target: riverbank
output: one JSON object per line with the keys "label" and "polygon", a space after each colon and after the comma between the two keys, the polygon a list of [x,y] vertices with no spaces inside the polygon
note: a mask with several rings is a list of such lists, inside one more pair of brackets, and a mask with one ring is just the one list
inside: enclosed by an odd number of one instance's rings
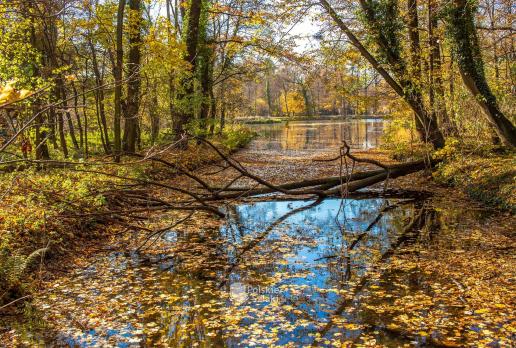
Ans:
{"label": "riverbank", "polygon": [[[514,278],[514,217],[510,214],[483,207],[455,189],[436,184],[428,171],[389,181],[389,188],[402,192],[422,191],[428,199],[401,198],[362,200],[346,200],[342,206],[335,199],[335,204],[314,209],[273,231],[278,239],[264,239],[262,222],[266,227],[310,203],[299,200],[256,203],[232,202],[234,212],[240,219],[234,230],[226,230],[223,222],[203,213],[178,229],[173,228],[147,248],[135,252],[147,236],[140,233],[113,236],[102,249],[73,258],[67,271],[43,280],[45,291],[36,298],[32,306],[33,322],[17,325],[1,334],[4,342],[42,342],[53,344],[62,340],[85,346],[108,346],[121,344],[174,346],[193,343],[221,346],[233,339],[235,343],[274,346],[299,331],[302,325],[304,341],[294,341],[299,347],[315,341],[327,346],[362,344],[396,346],[410,343],[452,346],[495,344],[502,346],[509,344],[511,337],[511,321],[514,317],[513,286],[509,280]],[[340,174],[341,168],[338,163],[317,161],[335,156],[335,151],[257,149],[252,146],[235,154],[234,158],[252,172],[275,183]],[[282,292],[281,303],[273,302],[258,306],[253,302],[243,305],[232,304],[230,280]],[[406,201],[409,206],[380,222],[370,237],[357,237],[384,209]],[[364,238],[351,255],[352,265],[348,281],[338,275],[346,259],[339,256],[341,243],[353,243]],[[380,150],[352,151],[355,155],[393,164],[389,151]],[[397,233],[404,234],[404,223],[420,223],[406,243],[394,248]],[[153,217],[145,226],[162,225],[173,216],[160,214]],[[349,229],[344,240],[335,240],[341,233],[335,221],[337,217]],[[288,294],[301,291],[308,283],[312,290],[306,298],[298,294],[296,301]],[[295,258],[300,253],[305,256],[327,242],[327,247],[317,252],[317,258]],[[359,164],[352,170],[374,169],[372,164]],[[335,277],[340,280],[331,287],[322,284]],[[183,177],[169,179],[178,185],[188,181]],[[320,278],[316,288],[307,280]],[[253,332],[240,322],[252,322]],[[206,166],[202,171],[213,172],[217,167]],[[351,170],[351,163],[344,163],[343,170]],[[371,190],[383,190],[385,186],[379,184]],[[393,251],[384,257],[386,245]],[[299,282],[285,283],[287,279],[300,279]],[[271,332],[261,329],[267,326],[275,328]],[[225,172],[225,179],[236,174]],[[339,303],[348,304],[340,311]]]}
{"label": "riverbank", "polygon": [[473,199],[483,203],[489,207],[509,211],[516,214],[516,159],[513,153],[490,153],[489,155],[471,152],[467,153],[462,152],[459,154],[454,154],[450,156],[446,156],[443,161],[437,168],[434,174],[435,180],[441,184],[453,186],[469,195]]}
{"label": "riverbank", "polygon": [[286,122],[293,121],[307,121],[330,120],[351,120],[374,119],[389,119],[389,115],[318,115],[316,116],[302,116],[280,117],[248,117],[236,118],[235,121],[239,123],[248,124],[269,124]]}

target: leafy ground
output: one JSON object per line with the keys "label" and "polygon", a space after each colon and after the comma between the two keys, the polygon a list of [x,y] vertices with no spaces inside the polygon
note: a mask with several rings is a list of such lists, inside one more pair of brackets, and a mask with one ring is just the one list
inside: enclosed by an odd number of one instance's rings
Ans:
{"label": "leafy ground", "polygon": [[457,151],[455,152],[448,147],[443,150],[444,154],[444,162],[440,164],[435,174],[436,180],[444,184],[455,186],[468,194],[472,198],[492,207],[516,212],[516,158],[513,153],[502,153],[466,151]]}
{"label": "leafy ground", "polygon": [[[166,170],[152,162],[125,158],[121,164],[109,163],[109,159],[98,158],[93,158],[82,164],[61,168],[49,164],[46,170],[27,169],[0,174],[0,189],[2,193],[0,201],[0,307],[12,301],[29,296],[35,291],[44,276],[42,260],[52,259],[57,260],[84,248],[84,244],[94,244],[116,232],[113,223],[108,216],[99,216],[93,214],[105,212],[112,203],[106,197],[106,193],[126,183],[124,180],[88,172],[93,170],[115,175],[145,179],[160,176],[174,177],[177,173],[170,169]],[[205,148],[192,144],[188,151],[176,155],[169,151],[165,152],[164,158],[171,162],[179,162],[186,167],[194,168],[219,158]],[[215,141],[229,153],[248,143],[253,134],[245,128],[237,126],[228,126],[222,137]]]}

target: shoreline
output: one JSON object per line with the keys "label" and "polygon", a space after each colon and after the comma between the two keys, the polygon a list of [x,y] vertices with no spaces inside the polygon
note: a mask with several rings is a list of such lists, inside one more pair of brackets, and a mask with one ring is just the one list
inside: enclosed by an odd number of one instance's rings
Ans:
{"label": "shoreline", "polygon": [[378,119],[379,120],[389,120],[391,116],[385,115],[328,115],[324,116],[323,115],[319,116],[305,116],[283,117],[260,117],[238,118],[233,119],[238,123],[249,124],[267,124],[280,123],[292,121],[312,121],[335,120],[344,120],[342,121],[351,120]]}

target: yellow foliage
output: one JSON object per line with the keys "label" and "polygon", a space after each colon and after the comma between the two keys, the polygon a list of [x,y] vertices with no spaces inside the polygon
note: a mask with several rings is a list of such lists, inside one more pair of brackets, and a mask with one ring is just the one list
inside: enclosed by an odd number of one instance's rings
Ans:
{"label": "yellow foliage", "polygon": [[257,107],[266,107],[267,105],[267,101],[263,98],[258,98],[257,97],[256,102]]}
{"label": "yellow foliage", "polygon": [[295,91],[288,91],[285,97],[284,91],[280,96],[280,104],[281,108],[284,113],[299,114],[305,112],[305,107],[304,100],[302,96],[299,92]]}
{"label": "yellow foliage", "polygon": [[12,80],[6,83],[5,86],[0,86],[0,106],[5,104],[14,102],[26,98],[32,92],[24,89],[20,90],[15,89],[14,85],[16,81]]}

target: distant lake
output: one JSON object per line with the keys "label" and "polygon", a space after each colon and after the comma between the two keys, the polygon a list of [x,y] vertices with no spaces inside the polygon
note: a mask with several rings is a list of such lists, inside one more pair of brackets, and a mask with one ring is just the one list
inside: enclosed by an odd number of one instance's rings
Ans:
{"label": "distant lake", "polygon": [[251,148],[258,150],[317,150],[329,148],[339,148],[342,144],[342,140],[346,140],[349,145],[355,149],[366,149],[378,147],[381,143],[381,137],[383,133],[384,120],[379,118],[371,118],[367,119],[347,119],[325,120],[304,120],[267,124],[252,124],[248,126],[259,133],[260,137],[251,143]]}

